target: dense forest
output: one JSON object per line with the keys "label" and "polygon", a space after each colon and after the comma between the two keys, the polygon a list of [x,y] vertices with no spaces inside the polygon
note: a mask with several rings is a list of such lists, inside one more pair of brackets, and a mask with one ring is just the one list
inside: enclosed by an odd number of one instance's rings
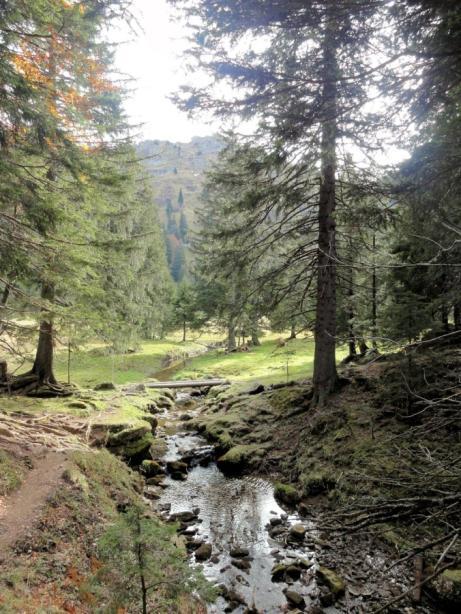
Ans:
{"label": "dense forest", "polygon": [[461,605],[461,441],[460,437],[461,311],[461,4],[452,0],[312,0],[167,0],[168,10],[188,35],[187,69],[190,80],[173,97],[178,108],[192,119],[202,115],[222,125],[221,134],[179,142],[138,138],[125,107],[131,83],[118,69],[110,33],[124,26],[135,36],[140,20],[132,0],[12,0],[0,3],[0,563],[0,612],[352,612],[458,612]]}

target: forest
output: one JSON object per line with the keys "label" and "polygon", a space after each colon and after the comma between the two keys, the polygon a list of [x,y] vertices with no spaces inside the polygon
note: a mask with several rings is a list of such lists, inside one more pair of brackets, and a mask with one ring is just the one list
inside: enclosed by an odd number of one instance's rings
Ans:
{"label": "forest", "polygon": [[[162,0],[158,9],[145,0],[5,0],[0,7],[0,612],[143,613],[405,613],[460,612],[461,602],[461,3],[451,0]],[[114,32],[154,36],[154,21],[165,9],[188,41],[180,62],[189,78],[172,95],[177,112],[192,122],[203,116],[211,125],[209,136],[167,141],[148,137],[126,109],[135,82],[119,68]]]}

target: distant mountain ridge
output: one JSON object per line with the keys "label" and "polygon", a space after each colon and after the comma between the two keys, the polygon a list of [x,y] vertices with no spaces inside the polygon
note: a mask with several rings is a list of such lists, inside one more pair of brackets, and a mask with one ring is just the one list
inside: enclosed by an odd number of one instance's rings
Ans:
{"label": "distant mountain ridge", "polygon": [[195,226],[195,212],[199,206],[204,177],[206,172],[216,160],[224,145],[222,140],[215,136],[208,137],[193,137],[190,142],[185,143],[160,140],[145,140],[138,144],[137,152],[149,173],[153,178],[153,186],[160,213],[160,218],[165,228],[167,256],[171,272],[175,281],[181,281],[187,273],[187,250],[189,230]]}

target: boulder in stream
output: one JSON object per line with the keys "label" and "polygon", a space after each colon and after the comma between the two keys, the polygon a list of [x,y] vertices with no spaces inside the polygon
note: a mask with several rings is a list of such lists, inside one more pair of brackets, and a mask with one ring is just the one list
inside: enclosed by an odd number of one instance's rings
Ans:
{"label": "boulder in stream", "polygon": [[207,543],[202,543],[197,549],[195,552],[195,559],[198,561],[203,561],[207,560],[211,557],[212,553],[212,548],[211,544]]}
{"label": "boulder in stream", "polygon": [[320,583],[327,587],[330,592],[335,599],[343,595],[345,591],[345,584],[341,577],[334,571],[326,567],[320,566],[316,573],[317,578]]}
{"label": "boulder in stream", "polygon": [[247,548],[243,547],[235,547],[230,550],[230,556],[233,558],[243,558],[249,556],[249,551]]}
{"label": "boulder in stream", "polygon": [[296,524],[291,527],[289,532],[290,536],[291,537],[298,541],[303,541],[306,534],[307,530],[305,526],[301,524]]}
{"label": "boulder in stream", "polygon": [[166,474],[161,465],[157,461],[151,460],[143,460],[140,466],[141,473],[142,473],[147,477],[152,477]]}
{"label": "boulder in stream", "polygon": [[289,604],[293,605],[302,610],[305,606],[305,601],[302,595],[299,593],[295,591],[291,590],[286,590],[285,593],[286,598]]}

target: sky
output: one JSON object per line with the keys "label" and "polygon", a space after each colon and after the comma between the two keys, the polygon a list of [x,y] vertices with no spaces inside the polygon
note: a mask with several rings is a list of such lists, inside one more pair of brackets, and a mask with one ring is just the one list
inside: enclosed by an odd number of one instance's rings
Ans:
{"label": "sky", "polygon": [[191,119],[167,98],[192,76],[186,75],[181,54],[187,46],[185,27],[171,20],[172,10],[165,0],[133,0],[132,12],[140,23],[133,34],[126,26],[111,33],[111,39],[117,42],[123,41],[116,54],[116,65],[119,70],[129,75],[135,80],[131,86],[134,90],[124,106],[133,124],[141,124],[139,139],[156,139],[180,142],[187,142],[194,136],[203,136],[213,134],[219,130],[217,124],[211,125],[199,117]]}

